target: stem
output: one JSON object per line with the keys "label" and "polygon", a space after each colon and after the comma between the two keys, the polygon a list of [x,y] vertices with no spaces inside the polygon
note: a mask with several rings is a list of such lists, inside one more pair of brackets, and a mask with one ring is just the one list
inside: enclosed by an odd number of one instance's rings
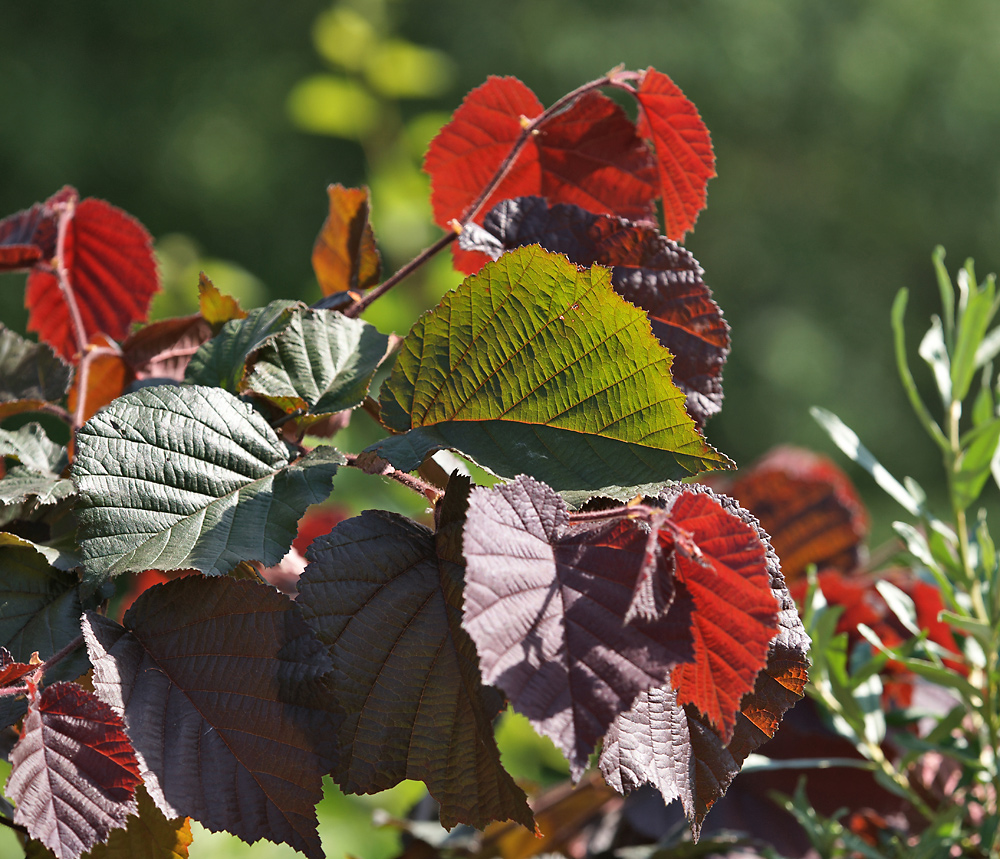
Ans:
{"label": "stem", "polygon": [[370,304],[383,295],[455,240],[461,233],[465,225],[474,220],[482,208],[506,177],[526,144],[546,121],[587,92],[609,86],[614,86],[632,91],[623,81],[637,77],[638,73],[625,73],[615,70],[607,75],[583,85],[565,95],[531,121],[522,116],[522,131],[498,169],[479,195],[460,217],[452,222],[454,229],[425,250],[382,283],[371,290],[343,311],[344,315],[352,318],[360,315]]}
{"label": "stem", "polygon": [[29,836],[28,830],[24,825],[16,823],[12,819],[5,817],[7,816],[0,815],[0,824],[21,833],[26,836]]}
{"label": "stem", "polygon": [[60,215],[58,226],[56,261],[56,271],[59,287],[67,306],[78,351],[82,355],[86,348],[87,340],[81,314],[78,307],[65,263],[65,246],[68,227],[74,216],[75,206],[75,201],[60,204]]}
{"label": "stem", "polygon": [[84,644],[84,639],[82,634],[76,637],[51,657],[39,666],[36,674],[43,675],[62,660],[82,645]]}
{"label": "stem", "polygon": [[445,493],[439,488],[406,472],[399,471],[384,459],[373,454],[346,454],[346,466],[356,468],[368,474],[374,474],[387,477],[395,481],[428,499],[432,503],[436,503]]}
{"label": "stem", "polygon": [[76,392],[76,405],[71,424],[71,428],[74,432],[80,428],[85,421],[90,365],[95,359],[109,355],[121,355],[121,349],[103,346],[89,346],[85,345],[82,350],[80,362],[78,370]]}

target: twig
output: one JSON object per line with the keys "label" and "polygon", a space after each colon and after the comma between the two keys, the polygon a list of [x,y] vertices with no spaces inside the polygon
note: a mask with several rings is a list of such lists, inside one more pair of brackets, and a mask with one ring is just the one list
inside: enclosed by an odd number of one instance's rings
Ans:
{"label": "twig", "polygon": [[347,466],[357,468],[365,473],[383,476],[387,477],[422,495],[432,503],[436,503],[444,494],[441,489],[408,473],[396,469],[387,461],[372,453],[346,454]]}

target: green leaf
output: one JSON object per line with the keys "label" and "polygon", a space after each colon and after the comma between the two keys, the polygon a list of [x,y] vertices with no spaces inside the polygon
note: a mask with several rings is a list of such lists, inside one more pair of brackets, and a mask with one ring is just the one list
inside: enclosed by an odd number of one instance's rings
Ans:
{"label": "green leaf", "polygon": [[185,372],[185,380],[190,383],[221,387],[233,393],[237,393],[244,375],[247,358],[277,334],[284,330],[291,320],[295,309],[303,307],[300,301],[276,300],[263,307],[253,310],[244,319],[234,319],[225,323],[218,335],[201,345],[191,360]]}
{"label": "green leaf", "polygon": [[[36,650],[42,660],[48,659],[81,634],[80,617],[84,609],[96,607],[98,600],[81,600],[78,577],[74,574],[54,568],[46,556],[47,551],[11,534],[0,534],[0,645],[6,647],[16,661],[27,663]],[[58,664],[45,677],[46,683],[75,679],[90,667],[83,647]],[[0,728],[12,724],[24,714],[25,702],[5,697],[0,700]]]}
{"label": "green leaf", "polygon": [[953,396],[956,401],[965,400],[976,369],[976,355],[996,311],[995,300],[995,280],[993,276],[988,277],[981,287],[976,286],[970,263],[959,273],[958,280],[964,294],[968,295],[967,302],[961,312],[956,330],[956,340],[951,369]]}
{"label": "green leaf", "polygon": [[976,501],[991,473],[991,464],[1000,443],[1000,418],[996,418],[970,432],[968,440],[963,440],[963,450],[955,464],[955,469],[951,474],[951,490],[955,502],[963,511]]}
{"label": "green leaf", "polygon": [[147,388],[120,398],[85,424],[77,435],[78,453],[71,473],[81,495],[77,510],[80,542],[87,581],[92,583],[128,570],[193,568],[209,574],[225,574],[242,560],[258,560],[269,566],[282,559],[296,534],[298,520],[309,505],[326,499],[342,456],[331,447],[321,447],[294,461],[285,446],[260,415],[247,404],[218,388],[165,386]]}
{"label": "green leaf", "polygon": [[29,500],[37,507],[53,505],[75,493],[72,482],[59,476],[67,464],[66,450],[64,446],[52,442],[38,423],[31,423],[14,431],[0,430],[0,457],[12,457],[21,464],[9,467],[7,473],[0,481],[0,505],[23,504]]}
{"label": "green leaf", "polygon": [[940,318],[935,316],[918,349],[919,354],[933,371],[942,401],[946,407],[951,403],[952,385],[949,355],[945,345],[943,329]]}
{"label": "green leaf", "polygon": [[371,325],[360,320],[348,318],[335,311],[303,309],[295,312],[285,330],[257,352],[241,390],[265,396],[287,411],[294,411],[303,401],[311,414],[331,413],[354,407],[363,401],[377,367],[386,354],[389,339]]}
{"label": "green leaf", "polygon": [[531,246],[512,251],[468,279],[414,325],[404,341],[392,375],[381,391],[382,423],[405,436],[377,443],[369,448],[402,470],[412,470],[433,450],[450,447],[505,478],[525,472],[558,490],[603,491],[608,487],[661,483],[711,469],[732,467],[728,459],[706,445],[685,409],[685,395],[670,381],[671,354],[652,336],[647,316],[613,292],[608,269],[598,266],[583,271],[562,257]]}
{"label": "green leaf", "polygon": [[73,370],[48,345],[33,343],[0,324],[0,402],[27,400],[43,402],[54,402],[62,399],[68,389]]}

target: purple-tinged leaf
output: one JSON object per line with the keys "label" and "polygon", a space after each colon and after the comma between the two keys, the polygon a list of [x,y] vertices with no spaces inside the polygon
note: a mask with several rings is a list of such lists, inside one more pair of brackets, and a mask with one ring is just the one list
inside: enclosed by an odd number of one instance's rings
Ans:
{"label": "purple-tinged leaf", "polygon": [[393,513],[370,511],[339,524],[327,535],[316,540],[306,554],[311,562],[299,581],[299,607],[333,657],[336,698],[347,714],[340,731],[341,757],[333,775],[349,792],[370,793],[390,788],[404,779],[421,779],[441,805],[441,823],[449,828],[461,822],[481,829],[494,820],[513,820],[534,828],[525,795],[501,766],[491,722],[503,704],[494,690],[482,687],[476,649],[461,625],[463,574],[461,531],[467,501],[468,481],[452,481],[442,506],[438,533]]}
{"label": "purple-tinged leaf", "polygon": [[10,753],[13,766],[5,791],[18,805],[14,821],[26,826],[31,837],[44,843],[58,859],[75,859],[98,843],[104,841],[112,830],[125,826],[128,815],[136,812],[134,793],[140,779],[136,757],[123,728],[122,720],[98,697],[73,683],[57,683],[46,688],[29,708],[21,738]]}
{"label": "purple-tinged leaf", "polygon": [[[637,523],[626,520],[571,525],[564,500],[547,486],[523,475],[507,485],[472,492],[464,537],[467,562],[464,623],[479,651],[484,682],[498,685],[540,733],[550,737],[568,758],[574,778],[579,778],[593,749],[618,714],[629,708],[639,692],[664,684],[675,667],[694,658],[691,635],[691,601],[683,590],[675,594],[666,617],[647,623],[625,623],[645,554],[647,535]],[[656,574],[670,577],[668,559],[663,555]]]}
{"label": "purple-tinged leaf", "polygon": [[648,783],[655,787],[667,803],[679,797],[696,839],[708,810],[726,791],[748,755],[773,736],[784,713],[801,698],[807,678],[809,641],[783,579],[778,561],[756,519],[727,499],[720,499],[727,509],[744,521],[766,545],[767,571],[770,589],[779,608],[777,634],[771,642],[765,668],[758,674],[752,691],[742,697],[730,741],[726,742],[695,706],[678,704],[678,695],[669,685],[640,694],[631,709],[619,715],[605,737],[600,765],[608,783],[624,793]]}
{"label": "purple-tinged leaf", "polygon": [[330,668],[329,658],[292,603],[269,587],[252,581],[191,576],[151,588],[142,594],[124,618],[125,627],[88,611],[83,627],[94,666],[94,683],[99,695],[123,715],[151,797],[167,817],[191,816],[213,831],[226,830],[249,842],[265,839],[287,843],[311,857],[323,856],[316,828],[315,806],[321,797],[321,776],[331,768],[332,703],[325,676]]}

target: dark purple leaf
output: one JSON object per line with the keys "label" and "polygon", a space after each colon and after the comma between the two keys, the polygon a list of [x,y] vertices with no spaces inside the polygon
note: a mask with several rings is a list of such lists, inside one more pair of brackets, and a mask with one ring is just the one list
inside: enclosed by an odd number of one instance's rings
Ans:
{"label": "dark purple leaf", "polygon": [[612,267],[612,285],[621,296],[647,312],[655,337],[675,355],[671,370],[674,382],[687,396],[687,410],[700,426],[721,408],[723,397],[721,376],[730,348],[729,328],[703,279],[703,271],[695,258],[683,247],[659,234],[652,225],[633,222],[609,215],[598,215],[572,204],[549,205],[542,197],[521,197],[500,202],[485,218],[482,227],[469,223],[459,241],[462,248],[485,252],[494,258],[514,248],[536,243],[548,250],[565,254],[572,262],[587,266],[598,264]]}
{"label": "dark purple leaf", "polygon": [[[626,623],[645,552],[647,535],[639,524],[627,520],[571,525],[563,498],[545,485],[523,475],[508,485],[473,490],[465,533],[466,579],[464,624],[479,650],[484,682],[496,684],[508,695],[515,709],[527,716],[539,732],[550,737],[568,758],[574,778],[579,778],[595,745],[619,713],[628,708],[641,691],[664,684],[675,666],[694,659],[691,635],[691,600],[679,589],[666,616],[651,622]],[[669,555],[660,558],[657,574],[670,577]]]}
{"label": "dark purple leaf", "polygon": [[58,683],[48,686],[29,708],[21,738],[11,752],[12,771],[5,790],[18,805],[14,821],[26,826],[31,837],[45,844],[58,859],[74,859],[108,837],[111,830],[124,827],[129,814],[136,814],[135,787],[141,782],[136,756],[123,729],[122,720],[99,698],[74,683]]}
{"label": "dark purple leaf", "polygon": [[137,752],[148,792],[167,817],[191,816],[213,831],[226,830],[251,843],[263,838],[289,844],[312,858],[323,855],[316,829],[315,805],[321,797],[321,778],[331,765],[328,737],[333,731],[330,696],[324,675],[330,670],[329,657],[290,601],[267,586],[251,581],[191,576],[153,587],[142,594],[124,618],[125,628],[93,612],[85,615],[84,630],[94,667],[94,683],[99,695],[124,715],[127,730]]}
{"label": "dark purple leaf", "polygon": [[341,756],[334,775],[343,788],[349,792],[370,793],[390,788],[404,779],[421,779],[441,805],[441,823],[449,828],[461,822],[482,829],[491,821],[511,819],[534,828],[525,795],[501,766],[491,723],[503,703],[494,690],[482,687],[475,648],[461,624],[463,567],[461,537],[468,487],[452,481],[441,510],[438,533],[393,513],[372,510],[337,525],[328,535],[318,538],[306,553],[311,562],[300,579],[298,605],[333,657],[336,695],[347,714],[340,732]]}

